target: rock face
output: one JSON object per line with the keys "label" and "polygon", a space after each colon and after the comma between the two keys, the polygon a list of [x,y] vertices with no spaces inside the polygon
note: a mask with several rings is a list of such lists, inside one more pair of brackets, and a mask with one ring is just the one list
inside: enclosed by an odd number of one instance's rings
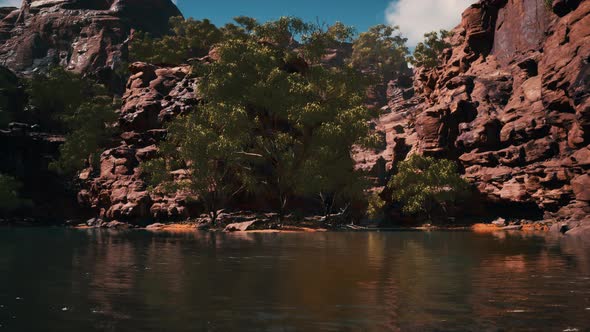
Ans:
{"label": "rock face", "polygon": [[[404,75],[371,91],[371,106],[378,111],[373,126],[384,135],[386,143],[380,151],[356,151],[357,167],[372,172],[378,185],[383,186],[395,165],[414,152],[457,161],[465,175],[478,189],[492,213],[503,207],[508,214],[524,212],[536,218],[584,219],[590,211],[590,1],[555,0],[550,9],[544,0],[482,0],[466,10],[451,39],[452,47],[444,52],[441,65],[433,69],[417,68],[413,75]],[[24,0],[20,9],[0,8],[0,63],[20,73],[26,73],[50,64],[59,64],[74,71],[108,79],[126,59],[128,39],[134,28],[159,35],[167,30],[168,18],[181,14],[170,0]],[[143,63],[130,65],[131,76],[125,89],[119,122],[122,132],[119,145],[101,153],[100,169],[87,169],[79,175],[86,187],[77,196],[81,204],[99,212],[101,218],[126,222],[179,219],[199,215],[199,211],[186,196],[164,197],[149,193],[138,163],[157,156],[159,143],[165,136],[164,123],[176,115],[190,111],[199,101],[194,89],[195,79],[189,76],[190,66],[161,67]],[[347,51],[334,50],[325,60],[326,65],[336,65]],[[4,139],[15,136],[7,131]]]}
{"label": "rock face", "polygon": [[166,136],[166,130],[162,129],[164,122],[177,115],[190,111],[198,101],[194,92],[194,79],[189,77],[190,66],[164,68],[144,63],[135,63],[129,67],[132,74],[127,85],[120,114],[119,126],[122,130],[120,145],[101,154],[100,169],[86,169],[79,177],[89,185],[77,195],[79,202],[100,212],[101,217],[111,220],[138,222],[152,220],[163,220],[186,219],[189,215],[198,216],[200,211],[195,211],[186,196],[180,194],[174,197],[166,197],[148,193],[146,184],[138,166],[141,161],[148,161],[158,153],[157,144]]}
{"label": "rock face", "polygon": [[160,35],[168,31],[168,19],[182,14],[170,0],[24,0],[20,9],[12,8],[1,8],[0,13],[0,64],[20,73],[31,72],[37,68],[55,64],[59,64],[73,71],[86,74],[93,73],[104,79],[123,64],[127,59],[127,41],[132,31],[137,30],[149,32],[154,35]]}
{"label": "rock face", "polygon": [[464,170],[466,178],[476,185],[486,200],[498,207],[524,208],[538,216],[545,212],[547,217],[582,218],[590,213],[589,202],[590,174],[590,1],[554,1],[553,11],[541,0],[504,1],[500,0],[483,0],[464,11],[461,25],[453,31],[452,48],[445,51],[443,62],[438,68],[416,70],[414,82],[415,96],[406,98],[400,88],[392,87],[385,113],[376,121],[376,125],[387,137],[387,147],[377,155],[361,157],[364,169],[390,169],[394,163],[404,159],[411,152],[457,160]]}

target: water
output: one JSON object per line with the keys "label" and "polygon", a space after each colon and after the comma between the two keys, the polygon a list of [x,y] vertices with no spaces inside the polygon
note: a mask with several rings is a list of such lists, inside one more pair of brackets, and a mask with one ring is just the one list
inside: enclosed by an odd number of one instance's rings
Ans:
{"label": "water", "polygon": [[140,231],[127,232],[85,231],[58,229],[0,229],[0,331],[502,331],[588,331],[590,327],[590,246],[581,242],[518,234],[478,234],[463,232],[320,233],[314,234],[157,234]]}

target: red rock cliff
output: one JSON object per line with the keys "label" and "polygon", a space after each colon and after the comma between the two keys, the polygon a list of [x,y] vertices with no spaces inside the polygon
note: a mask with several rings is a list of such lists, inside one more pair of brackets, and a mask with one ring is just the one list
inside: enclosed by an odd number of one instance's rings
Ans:
{"label": "red rock cliff", "polygon": [[360,167],[377,170],[387,166],[386,171],[410,153],[419,153],[457,160],[465,169],[465,177],[475,184],[488,202],[494,202],[499,206],[524,206],[546,213],[546,217],[585,218],[589,215],[590,189],[590,1],[554,1],[553,8],[548,8],[544,0],[483,0],[467,9],[463,14],[462,22],[454,31],[451,48],[445,52],[442,66],[429,70],[417,68],[414,83],[416,96],[403,96],[403,91],[392,82],[389,91],[390,103],[376,123],[377,129],[385,132],[388,144],[386,149],[378,154],[365,153],[359,156]]}
{"label": "red rock cliff", "polygon": [[0,12],[0,64],[18,72],[25,73],[50,64],[59,64],[71,70],[81,73],[93,73],[107,69],[116,69],[127,60],[127,39],[133,29],[149,32],[157,36],[167,32],[169,17],[181,16],[180,12],[170,0],[23,0],[21,8],[12,10],[3,8]]}

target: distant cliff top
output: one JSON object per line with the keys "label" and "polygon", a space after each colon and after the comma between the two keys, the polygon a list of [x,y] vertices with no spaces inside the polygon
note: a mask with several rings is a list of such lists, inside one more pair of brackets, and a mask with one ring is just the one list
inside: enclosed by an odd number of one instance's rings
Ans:
{"label": "distant cliff top", "polygon": [[170,0],[23,0],[20,9],[0,8],[0,64],[18,72],[31,72],[50,65],[59,64],[71,70],[82,73],[95,72],[116,68],[127,59],[127,39],[133,30],[141,30],[157,36],[168,32],[168,22],[171,17],[183,15]]}

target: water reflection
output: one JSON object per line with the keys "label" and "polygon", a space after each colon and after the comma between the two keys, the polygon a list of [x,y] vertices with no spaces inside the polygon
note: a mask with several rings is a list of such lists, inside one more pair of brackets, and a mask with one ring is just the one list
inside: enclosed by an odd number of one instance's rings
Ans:
{"label": "water reflection", "polygon": [[168,331],[312,331],[503,330],[563,330],[569,328],[590,328],[590,254],[587,244],[523,233],[476,234],[464,232],[434,232],[275,234],[154,233],[136,231],[130,232],[10,229],[0,231],[0,306],[0,330],[119,331],[139,330]]}

